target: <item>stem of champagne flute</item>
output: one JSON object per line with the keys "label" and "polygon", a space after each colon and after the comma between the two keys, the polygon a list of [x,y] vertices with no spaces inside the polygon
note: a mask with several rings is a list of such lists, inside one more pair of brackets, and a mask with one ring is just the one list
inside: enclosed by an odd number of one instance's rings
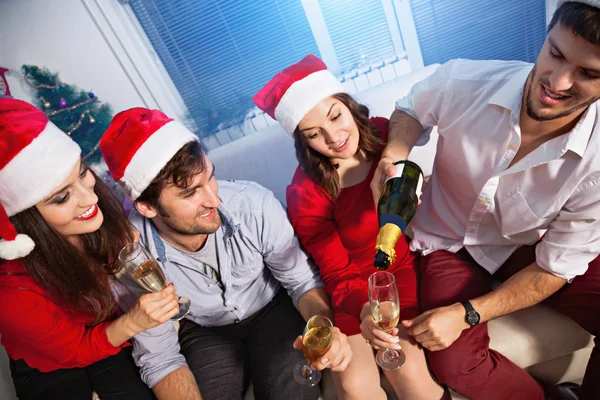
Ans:
{"label": "stem of champagne flute", "polygon": [[390,361],[392,361],[396,359],[398,354],[396,350],[393,350],[388,348],[388,349],[385,350],[384,359],[389,362]]}
{"label": "stem of champagne flute", "polygon": [[310,361],[306,360],[306,363],[302,366],[301,371],[302,376],[305,378],[310,378],[313,373],[312,369],[309,366],[309,362]]}

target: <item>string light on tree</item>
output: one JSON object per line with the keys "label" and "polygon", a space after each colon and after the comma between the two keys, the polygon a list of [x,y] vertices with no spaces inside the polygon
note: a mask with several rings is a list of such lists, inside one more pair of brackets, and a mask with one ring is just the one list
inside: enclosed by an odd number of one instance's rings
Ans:
{"label": "string light on tree", "polygon": [[67,133],[69,136],[80,127],[84,120],[87,115],[90,124],[91,123],[92,124],[96,122],[96,121],[92,116],[89,110],[87,110],[82,113],[81,114],[79,119],[77,122]]}

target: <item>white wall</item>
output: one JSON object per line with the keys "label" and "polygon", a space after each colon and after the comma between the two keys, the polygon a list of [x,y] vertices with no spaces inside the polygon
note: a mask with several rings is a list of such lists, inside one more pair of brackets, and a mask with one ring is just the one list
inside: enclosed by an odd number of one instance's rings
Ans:
{"label": "white wall", "polygon": [[99,97],[100,101],[110,104],[115,112],[135,106],[143,106],[144,102],[99,30],[83,2],[79,0],[0,0],[0,65],[11,70],[7,78],[13,96],[25,100],[30,100],[32,91],[21,77],[20,68],[23,64],[34,64],[59,73],[61,80],[85,90],[91,90]]}
{"label": "white wall", "polygon": [[547,24],[549,24],[551,20],[557,5],[557,0],[546,0],[546,18]]}

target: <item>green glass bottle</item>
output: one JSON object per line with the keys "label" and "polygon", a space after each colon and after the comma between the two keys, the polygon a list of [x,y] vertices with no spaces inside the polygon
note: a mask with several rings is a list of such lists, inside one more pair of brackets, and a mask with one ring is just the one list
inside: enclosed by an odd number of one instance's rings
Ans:
{"label": "green glass bottle", "polygon": [[395,163],[397,171],[396,175],[387,179],[383,185],[380,199],[377,206],[379,225],[380,229],[377,237],[374,264],[377,269],[385,270],[394,262],[396,254],[395,249],[397,242],[415,215],[423,183],[423,174],[421,168],[414,162],[403,160]]}

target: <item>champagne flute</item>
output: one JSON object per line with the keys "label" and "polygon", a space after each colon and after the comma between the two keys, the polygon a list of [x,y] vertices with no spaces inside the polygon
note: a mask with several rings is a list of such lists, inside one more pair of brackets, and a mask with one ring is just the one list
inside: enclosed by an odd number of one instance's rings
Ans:
{"label": "champagne flute", "polygon": [[[161,268],[158,263],[147,249],[140,242],[133,242],[125,246],[119,253],[119,260],[124,265],[127,272],[141,287],[150,292],[159,292],[167,286],[167,280]],[[191,301],[185,297],[179,297],[179,313],[170,319],[178,321],[184,318],[190,311]]]}
{"label": "champagne flute", "polygon": [[321,379],[322,373],[317,370],[313,370],[309,367],[310,363],[319,360],[329,349],[331,344],[333,329],[333,323],[327,317],[316,315],[309,319],[305,327],[302,340],[302,350],[307,362],[299,362],[295,365],[294,372],[294,376],[297,382],[304,385],[311,386],[318,384]]}
{"label": "champagne flute", "polygon": [[[372,315],[379,328],[389,333],[396,327],[399,321],[400,311],[400,306],[399,295],[394,275],[388,272],[381,271],[373,273],[369,278],[368,282],[369,302]],[[376,358],[377,364],[383,369],[391,370],[399,368],[406,362],[406,354],[402,350],[382,349],[378,351]]]}

